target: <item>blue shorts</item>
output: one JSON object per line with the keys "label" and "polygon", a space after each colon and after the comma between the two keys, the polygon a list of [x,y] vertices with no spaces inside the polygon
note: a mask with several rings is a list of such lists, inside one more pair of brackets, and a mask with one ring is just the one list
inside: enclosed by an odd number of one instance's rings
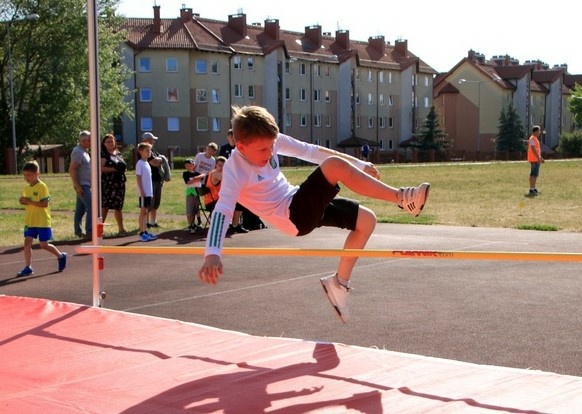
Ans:
{"label": "blue shorts", "polygon": [[52,239],[52,228],[28,227],[25,226],[24,231],[24,237],[30,237],[34,239],[38,238],[40,242],[46,242]]}
{"label": "blue shorts", "polygon": [[532,177],[538,177],[539,175],[540,167],[540,163],[538,162],[530,162],[531,166],[530,175]]}

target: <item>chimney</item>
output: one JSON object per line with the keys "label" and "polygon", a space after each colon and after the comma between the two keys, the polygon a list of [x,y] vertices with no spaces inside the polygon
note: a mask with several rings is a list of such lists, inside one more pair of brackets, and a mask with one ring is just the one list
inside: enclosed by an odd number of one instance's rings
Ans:
{"label": "chimney", "polygon": [[279,20],[277,19],[268,19],[270,20],[265,20],[265,33],[274,40],[279,40],[280,38],[280,31]]}
{"label": "chimney", "polygon": [[191,21],[193,16],[193,12],[192,8],[182,8],[180,11],[180,18],[183,23],[185,23]]}
{"label": "chimney", "polygon": [[394,47],[396,52],[400,54],[400,55],[404,57],[408,55],[407,42],[407,40],[397,40],[395,41],[395,45]]}
{"label": "chimney", "polygon": [[369,37],[368,42],[371,47],[375,50],[379,52],[381,56],[384,56],[385,52],[385,40],[384,36],[377,36],[375,37]]}
{"label": "chimney", "polygon": [[305,27],[305,37],[313,44],[314,48],[315,49],[319,49],[321,47],[322,43],[322,29],[320,25],[314,25],[316,26],[311,26]]}
{"label": "chimney", "polygon": [[156,5],[157,6],[153,6],[154,15],[153,26],[153,32],[157,34],[161,34],[161,29],[162,23],[161,25],[160,10],[160,6]]}
{"label": "chimney", "polygon": [[350,46],[349,34],[349,30],[337,30],[336,33],[336,44],[342,48],[342,49],[349,50]]}
{"label": "chimney", "polygon": [[246,32],[247,27],[246,22],[246,15],[243,13],[233,15],[229,15],[228,26],[229,27],[242,37],[245,37],[247,33]]}

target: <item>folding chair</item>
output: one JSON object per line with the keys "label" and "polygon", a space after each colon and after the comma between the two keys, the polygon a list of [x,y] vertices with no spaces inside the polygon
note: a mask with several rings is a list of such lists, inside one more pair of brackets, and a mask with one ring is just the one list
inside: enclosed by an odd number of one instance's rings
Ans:
{"label": "folding chair", "polygon": [[202,231],[207,230],[210,224],[210,217],[213,209],[207,207],[205,201],[205,195],[210,193],[210,190],[206,186],[196,187],[196,192],[198,197],[199,205],[199,210],[203,218],[200,228]]}

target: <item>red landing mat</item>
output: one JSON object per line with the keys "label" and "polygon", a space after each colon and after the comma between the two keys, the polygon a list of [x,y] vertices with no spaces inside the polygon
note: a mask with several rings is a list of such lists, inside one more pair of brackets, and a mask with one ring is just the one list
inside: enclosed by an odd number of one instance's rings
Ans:
{"label": "red landing mat", "polygon": [[582,413],[582,378],[541,372],[480,365],[330,343],[316,343],[290,339],[258,337],[170,320],[66,303],[19,297],[0,296],[0,413],[33,413],[245,413],[451,413]]}

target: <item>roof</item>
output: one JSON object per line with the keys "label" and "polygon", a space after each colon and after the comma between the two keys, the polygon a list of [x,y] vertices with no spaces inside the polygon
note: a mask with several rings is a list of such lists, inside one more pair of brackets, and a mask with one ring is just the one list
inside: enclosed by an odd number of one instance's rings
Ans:
{"label": "roof", "polygon": [[341,141],[336,145],[339,147],[344,147],[342,148],[351,147],[360,147],[364,145],[366,143],[371,147],[380,147],[380,144],[378,142],[372,141],[366,139],[353,136],[353,137],[348,138]]}

